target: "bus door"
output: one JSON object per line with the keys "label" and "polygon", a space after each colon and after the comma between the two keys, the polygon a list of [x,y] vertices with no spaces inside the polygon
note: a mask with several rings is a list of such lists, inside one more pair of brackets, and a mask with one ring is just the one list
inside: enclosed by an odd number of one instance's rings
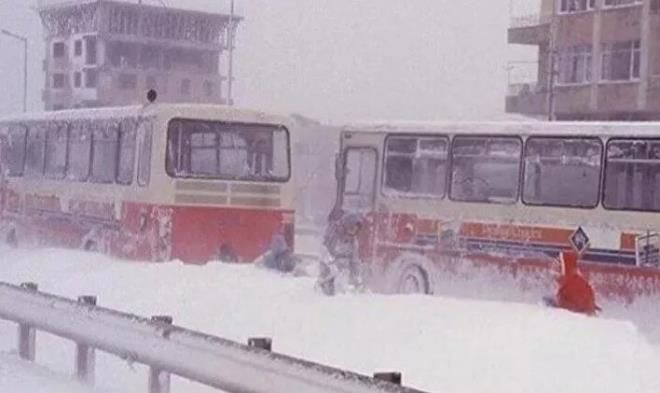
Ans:
{"label": "bus door", "polygon": [[377,150],[372,147],[350,146],[344,149],[337,162],[338,202],[331,220],[326,238],[326,245],[333,256],[354,259],[367,259],[371,255],[374,233],[374,218],[378,156]]}

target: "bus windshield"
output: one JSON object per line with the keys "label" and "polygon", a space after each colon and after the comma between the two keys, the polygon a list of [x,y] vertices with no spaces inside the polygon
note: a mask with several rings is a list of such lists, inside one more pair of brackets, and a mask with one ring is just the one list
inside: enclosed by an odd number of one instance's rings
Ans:
{"label": "bus windshield", "polygon": [[285,182],[290,176],[289,159],[288,134],[285,128],[280,126],[230,123],[213,121],[175,119],[170,122],[168,134],[167,161],[167,171],[170,176],[178,178],[190,178]]}

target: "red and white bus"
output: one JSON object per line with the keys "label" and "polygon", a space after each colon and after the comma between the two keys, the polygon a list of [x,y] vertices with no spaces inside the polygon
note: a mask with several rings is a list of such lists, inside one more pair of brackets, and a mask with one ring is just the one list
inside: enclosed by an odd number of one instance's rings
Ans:
{"label": "red and white bus", "polygon": [[5,179],[1,188],[0,239],[14,245],[53,246],[97,250],[126,259],[161,261],[176,259],[189,263],[203,263],[210,260],[253,261],[268,250],[274,239],[285,240],[289,249],[293,249],[294,198],[287,119],[258,112],[211,105],[153,104],[142,107],[88,109],[19,116],[0,120],[0,133],[5,139],[3,150]]}
{"label": "red and white bus", "polygon": [[360,124],[346,127],[341,134],[341,152],[337,161],[338,196],[326,237],[329,252],[339,261],[362,275],[374,290],[430,293],[464,291],[466,295],[486,295],[494,286],[536,296],[553,290],[554,261],[560,251],[571,247],[570,238],[577,233],[590,243],[580,266],[601,296],[631,301],[638,296],[660,295],[660,123],[631,124],[539,123]]}

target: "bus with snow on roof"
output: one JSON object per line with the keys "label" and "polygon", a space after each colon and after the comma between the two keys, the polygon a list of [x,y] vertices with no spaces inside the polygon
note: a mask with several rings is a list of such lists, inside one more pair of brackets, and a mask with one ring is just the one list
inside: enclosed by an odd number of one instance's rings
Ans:
{"label": "bus with snow on roof", "polygon": [[289,127],[287,118],[232,107],[194,104],[153,104],[145,106],[69,110],[16,116],[0,119],[0,135],[4,135],[1,152],[4,179],[0,188],[0,239],[13,246],[51,246],[101,251],[124,259],[151,261],[181,260],[187,263],[202,263],[213,260],[251,262],[268,252],[274,242],[293,250],[294,201],[289,142]]}
{"label": "bus with snow on roof", "polygon": [[377,291],[401,293],[441,293],[470,296],[538,299],[554,290],[558,254],[576,244],[584,248],[579,267],[589,278],[599,296],[631,302],[640,297],[660,295],[660,124],[654,123],[536,123],[366,123],[346,126],[341,133],[341,150],[337,160],[337,202],[330,216],[325,239],[332,261],[324,266],[320,284],[326,291],[333,292],[338,285],[369,288]]}

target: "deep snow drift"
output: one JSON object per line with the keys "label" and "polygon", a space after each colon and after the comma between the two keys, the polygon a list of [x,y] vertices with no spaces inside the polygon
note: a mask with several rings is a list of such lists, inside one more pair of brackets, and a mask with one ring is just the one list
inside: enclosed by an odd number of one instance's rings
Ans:
{"label": "deep snow drift", "polygon": [[[350,295],[328,298],[314,292],[312,279],[286,277],[251,266],[208,265],[201,267],[178,264],[140,264],[114,261],[101,255],[59,250],[17,251],[0,249],[0,281],[15,283],[35,280],[42,290],[72,297],[85,294],[99,295],[99,304],[144,315],[171,314],[177,324],[243,342],[253,336],[273,337],[275,351],[367,374],[384,370],[403,371],[405,384],[432,392],[453,393],[573,392],[577,393],[628,392],[660,392],[660,351],[630,321],[585,317],[558,310],[545,309],[537,305],[417,296]],[[144,368],[103,355],[97,360],[97,381],[100,388],[136,392],[144,391],[146,383]],[[73,359],[73,345],[43,334],[38,337],[37,352],[38,363],[58,372],[71,374]],[[0,321],[0,352],[11,352],[15,343],[15,326]],[[206,391],[176,379],[173,391],[183,391],[175,385],[185,384],[185,391]],[[0,389],[4,382],[0,372]]]}

